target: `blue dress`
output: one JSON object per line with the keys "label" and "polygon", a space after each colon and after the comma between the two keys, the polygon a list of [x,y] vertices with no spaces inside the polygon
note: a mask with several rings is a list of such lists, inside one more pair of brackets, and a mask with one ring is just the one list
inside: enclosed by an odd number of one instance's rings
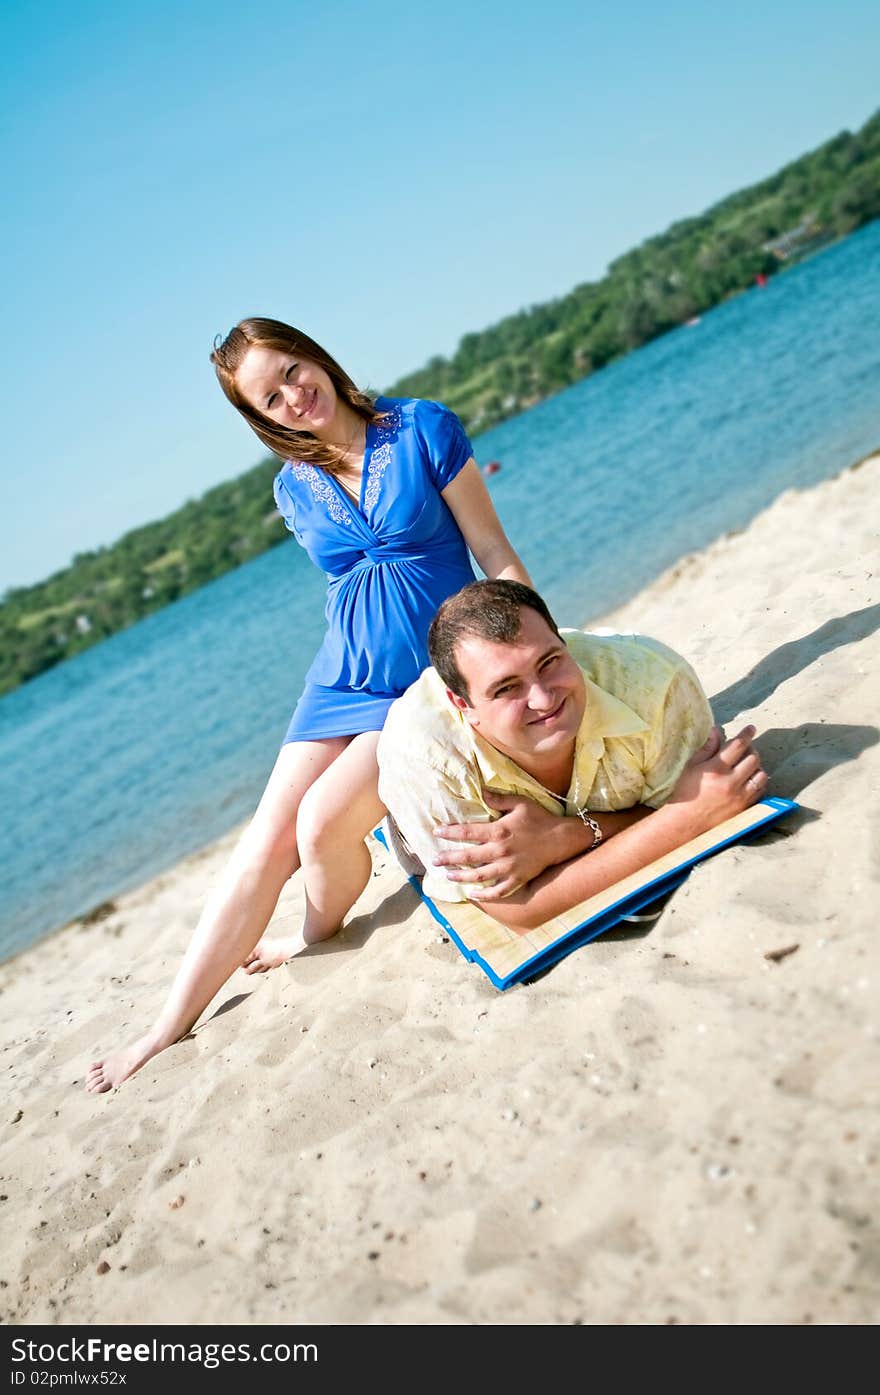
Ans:
{"label": "blue dress", "polygon": [[424,400],[378,398],[376,407],[387,414],[380,423],[368,424],[359,505],[355,505],[335,478],[320,468],[288,460],[273,482],[276,502],[285,523],[315,564],[327,574],[326,637],[306,676],[305,687],[286,734],[285,742],[317,739],[381,729],[389,706],[429,664],[426,642],[429,625],[441,601],[475,579],[464,538],[441,494],[472,455],[472,448],[456,415],[440,404]]}

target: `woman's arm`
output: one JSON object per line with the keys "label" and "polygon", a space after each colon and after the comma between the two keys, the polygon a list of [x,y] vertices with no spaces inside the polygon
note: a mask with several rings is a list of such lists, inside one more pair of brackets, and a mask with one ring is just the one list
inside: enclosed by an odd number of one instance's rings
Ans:
{"label": "woman's arm", "polygon": [[475,460],[471,457],[448,486],[442,492],[442,496],[450,509],[469,549],[481,569],[488,578],[518,581],[531,587],[533,584],[523,564],[507,538]]}

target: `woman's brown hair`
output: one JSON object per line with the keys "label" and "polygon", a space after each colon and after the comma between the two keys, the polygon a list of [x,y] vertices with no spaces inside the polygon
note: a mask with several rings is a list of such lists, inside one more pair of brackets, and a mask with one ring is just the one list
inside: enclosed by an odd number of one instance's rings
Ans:
{"label": "woman's brown hair", "polygon": [[236,375],[250,347],[259,346],[310,359],[328,374],[339,397],[367,424],[380,421],[384,414],[376,410],[373,399],[359,389],[336,361],[314,340],[290,325],[269,318],[251,317],[240,321],[220,343],[216,342],[210,357],[225,395],[248,423],[262,443],[282,460],[291,459],[322,467],[327,473],[336,474],[340,467],[340,452],[307,433],[282,426],[264,416],[247,401],[238,388]]}

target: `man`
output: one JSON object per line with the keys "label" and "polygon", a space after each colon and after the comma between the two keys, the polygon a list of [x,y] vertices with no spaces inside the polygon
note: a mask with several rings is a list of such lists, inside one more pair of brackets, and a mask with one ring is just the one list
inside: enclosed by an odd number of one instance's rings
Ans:
{"label": "man", "polygon": [[686,661],[658,642],[640,637],[559,632],[542,599],[528,587],[505,580],[472,583],[442,604],[429,631],[429,650],[433,664],[390,709],[378,748],[380,796],[389,811],[392,842],[405,865],[424,867],[424,892],[441,902],[478,898],[486,913],[514,929],[532,929],[634,872],[759,800],[768,780],[752,744],[753,726],[724,743],[697,678]]}

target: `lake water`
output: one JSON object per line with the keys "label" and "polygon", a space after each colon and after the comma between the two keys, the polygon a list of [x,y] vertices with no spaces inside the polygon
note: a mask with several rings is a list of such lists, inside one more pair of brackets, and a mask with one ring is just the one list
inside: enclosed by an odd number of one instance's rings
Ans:
{"label": "lake water", "polygon": [[[683,555],[746,523],[786,488],[811,486],[880,447],[880,221],[678,330],[474,440],[477,459],[503,462],[489,486],[508,532],[561,624],[581,625],[627,598]],[[260,795],[323,628],[323,579],[292,540],[0,700],[0,795],[4,816],[0,845],[0,957],[6,957],[219,836],[248,815]]]}

